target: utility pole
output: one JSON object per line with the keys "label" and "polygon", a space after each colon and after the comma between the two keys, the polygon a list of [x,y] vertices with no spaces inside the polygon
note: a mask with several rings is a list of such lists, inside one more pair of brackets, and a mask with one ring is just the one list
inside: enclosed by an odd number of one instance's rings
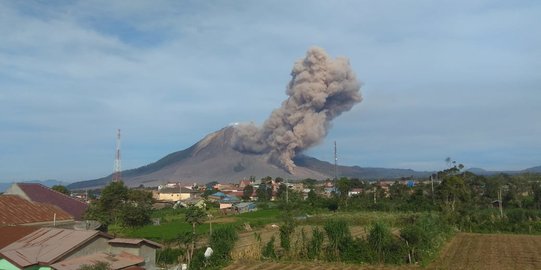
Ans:
{"label": "utility pole", "polygon": [[288,191],[289,189],[288,180],[286,177],[286,204],[288,204]]}
{"label": "utility pole", "polygon": [[498,192],[498,197],[499,207],[500,213],[500,217],[503,218],[503,214],[502,201],[502,189],[501,186]]}
{"label": "utility pole", "polygon": [[115,159],[114,165],[113,182],[117,182],[121,181],[121,162],[120,147],[121,137],[120,133],[120,129],[118,129],[117,132],[116,144]]}
{"label": "utility pole", "polygon": [[334,180],[336,183],[337,179],[337,159],[338,161],[337,154],[337,144],[335,140],[334,143]]}
{"label": "utility pole", "polygon": [[430,176],[431,182],[431,186],[432,196],[433,204],[435,204],[434,189],[434,176],[432,175]]}

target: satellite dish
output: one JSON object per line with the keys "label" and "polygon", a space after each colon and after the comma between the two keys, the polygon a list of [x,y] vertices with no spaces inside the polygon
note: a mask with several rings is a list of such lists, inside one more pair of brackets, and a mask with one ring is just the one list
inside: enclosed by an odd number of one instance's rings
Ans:
{"label": "satellite dish", "polygon": [[83,221],[78,221],[74,224],[73,228],[76,230],[97,230],[101,225],[102,224],[98,221],[94,220],[87,220]]}

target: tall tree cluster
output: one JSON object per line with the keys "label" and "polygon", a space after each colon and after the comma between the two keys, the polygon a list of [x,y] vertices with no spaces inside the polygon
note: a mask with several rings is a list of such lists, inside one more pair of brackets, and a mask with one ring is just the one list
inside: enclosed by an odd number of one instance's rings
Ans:
{"label": "tall tree cluster", "polygon": [[144,190],[130,189],[124,185],[122,181],[117,182],[112,182],[103,189],[99,198],[96,202],[91,203],[85,215],[85,219],[97,220],[106,226],[114,224],[126,227],[136,227],[145,225],[151,223],[150,215],[153,201],[151,193]]}

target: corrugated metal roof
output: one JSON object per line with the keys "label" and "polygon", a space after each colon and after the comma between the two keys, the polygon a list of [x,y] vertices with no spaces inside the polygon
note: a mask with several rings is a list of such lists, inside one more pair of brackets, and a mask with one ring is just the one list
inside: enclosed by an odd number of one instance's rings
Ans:
{"label": "corrugated metal roof", "polygon": [[65,211],[72,215],[76,220],[81,220],[88,206],[85,202],[80,201],[64,194],[51,189],[45,186],[38,183],[17,183],[20,189],[29,197],[31,201],[36,202],[53,204],[61,208]]}
{"label": "corrugated metal roof", "polygon": [[42,203],[36,203],[28,201],[16,195],[0,195],[0,226],[16,225],[37,223],[44,222],[53,222],[55,212],[56,214],[56,221],[66,221],[73,220],[72,216],[63,210],[53,205]]}
{"label": "corrugated metal roof", "polygon": [[41,228],[1,249],[0,250],[0,255],[19,267],[26,267],[40,263],[50,264],[55,262],[59,258],[69,252],[96,237],[100,237],[113,238],[97,231],[81,231],[53,228]]}
{"label": "corrugated metal roof", "polygon": [[98,262],[104,262],[108,263],[112,270],[121,269],[143,263],[144,262],[144,258],[124,252],[115,255],[102,252],[86,256],[65,260],[51,265],[54,269],[61,270],[75,270],[79,269],[83,265],[92,265]]}
{"label": "corrugated metal roof", "polygon": [[0,249],[1,249],[15,241],[25,236],[38,229],[40,229],[38,227],[28,226],[3,226],[5,227],[0,227]]}
{"label": "corrugated metal roof", "polygon": [[148,245],[153,246],[157,248],[161,248],[162,246],[161,244],[145,239],[137,239],[119,238],[116,238],[109,240],[108,243],[113,244],[121,244],[136,245],[140,245],[144,243],[145,243]]}

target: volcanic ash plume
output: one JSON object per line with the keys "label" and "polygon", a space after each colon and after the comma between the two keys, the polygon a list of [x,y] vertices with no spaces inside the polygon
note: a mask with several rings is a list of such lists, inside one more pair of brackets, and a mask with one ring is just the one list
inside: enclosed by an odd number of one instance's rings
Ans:
{"label": "volcanic ash plume", "polygon": [[291,174],[296,166],[291,159],[298,153],[320,142],[327,134],[330,125],[330,121],[344,112],[349,110],[357,103],[361,102],[360,85],[355,76],[347,58],[331,59],[323,49],[315,47],[309,49],[305,58],[296,62],[291,73],[292,78],[287,87],[286,93],[289,97],[283,102],[281,107],[273,111],[262,127],[258,127],[253,124],[237,125],[234,146],[238,151],[254,153],[269,153],[273,162],[277,162]]}

